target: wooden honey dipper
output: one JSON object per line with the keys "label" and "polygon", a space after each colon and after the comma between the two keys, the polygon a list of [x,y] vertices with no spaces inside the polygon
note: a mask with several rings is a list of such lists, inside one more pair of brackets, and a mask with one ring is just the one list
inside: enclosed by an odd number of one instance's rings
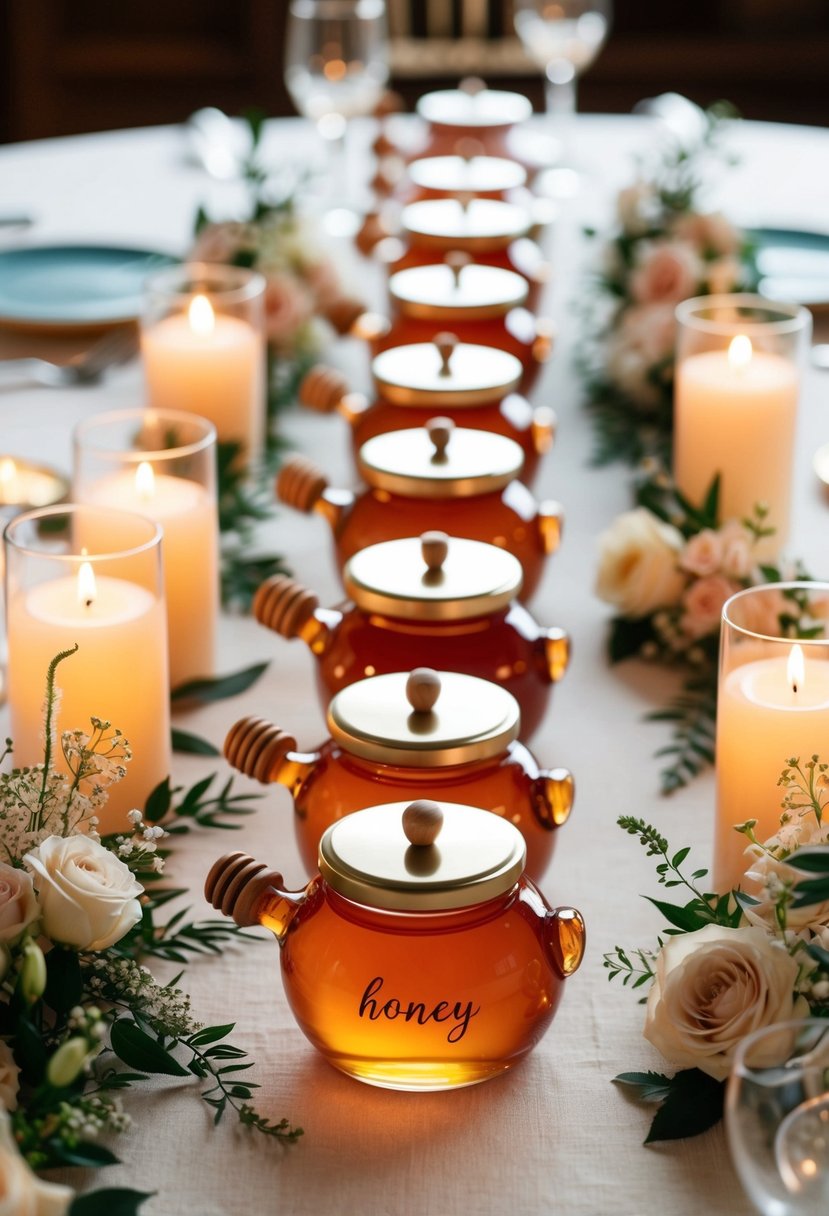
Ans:
{"label": "wooden honey dipper", "polygon": [[298,636],[303,627],[319,606],[319,599],[314,593],[286,575],[278,574],[269,578],[258,588],[253,601],[253,613],[257,621],[265,627],[287,639]]}
{"label": "wooden honey dipper", "polygon": [[[339,412],[350,421],[365,410],[369,404],[364,395],[350,390],[349,383],[342,373],[324,364],[317,364],[309,370],[300,383],[298,393],[298,399],[301,405],[315,412],[325,414]],[[361,318],[370,315],[363,310],[358,317],[353,317],[350,328],[356,327]]]}
{"label": "wooden honey dipper", "polygon": [[296,739],[265,719],[255,716],[248,716],[239,720],[229,731],[224,744],[224,756],[237,771],[263,784],[270,784],[271,776],[288,753],[296,749]]}
{"label": "wooden honey dipper", "polygon": [[205,881],[204,894],[209,903],[218,911],[231,918],[241,927],[252,927],[260,923],[256,910],[262,899],[268,893],[280,890],[284,884],[283,876],[247,854],[238,851],[223,855],[212,866]]}
{"label": "wooden honey dipper", "polygon": [[276,481],[276,494],[279,501],[305,513],[310,513],[328,486],[328,479],[314,462],[302,456],[296,455],[285,462],[279,472]]}

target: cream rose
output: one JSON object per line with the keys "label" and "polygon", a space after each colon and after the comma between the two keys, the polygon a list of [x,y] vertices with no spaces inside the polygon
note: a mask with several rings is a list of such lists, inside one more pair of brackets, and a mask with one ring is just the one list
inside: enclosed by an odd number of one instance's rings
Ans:
{"label": "cream rose", "polygon": [[680,241],[648,244],[630,278],[630,290],[632,298],[641,304],[662,303],[677,303],[695,294],[703,277],[703,268],[701,260],[692,246]]}
{"label": "cream rose", "polygon": [[85,950],[102,951],[122,938],[142,916],[138,899],[143,889],[124,862],[97,842],[84,835],[66,838],[51,836],[23,858],[34,874],[34,883],[40,904],[42,929],[54,941]]}
{"label": "cream rose", "polygon": [[4,863],[0,863],[0,943],[14,943],[20,938],[28,926],[39,917],[39,909],[31,877],[26,871],[12,867]]}
{"label": "cream rose", "polygon": [[17,1097],[19,1089],[19,1074],[20,1070],[15,1061],[11,1049],[5,1041],[0,1040],[0,1108],[9,1111],[15,1110],[17,1106]]}
{"label": "cream rose", "polygon": [[661,521],[648,510],[639,508],[620,515],[600,539],[600,555],[596,591],[601,599],[613,605],[624,617],[641,618],[658,608],[671,606],[677,603],[685,586],[685,579],[677,564],[684,540],[677,530]]}
{"label": "cream rose", "polygon": [[668,938],[656,961],[656,977],[649,993],[644,1035],[671,1063],[684,1068],[698,1068],[716,1079],[723,1079],[729,1074],[733,1053],[740,1040],[756,1029],[808,1013],[807,1003],[802,998],[794,999],[793,992],[799,966],[780,944],[755,927],[733,929],[710,925],[698,931]]}
{"label": "cream rose", "polygon": [[8,1114],[0,1109],[0,1216],[65,1216],[74,1198],[74,1193],[71,1188],[43,1181],[34,1175],[20,1154],[14,1139]]}

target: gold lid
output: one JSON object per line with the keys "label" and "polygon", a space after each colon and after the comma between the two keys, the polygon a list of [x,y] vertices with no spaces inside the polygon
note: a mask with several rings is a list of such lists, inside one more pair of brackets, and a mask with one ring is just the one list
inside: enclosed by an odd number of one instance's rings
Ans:
{"label": "gold lid", "polygon": [[431,498],[472,497],[502,489],[520,474],[525,459],[521,447],[510,438],[496,433],[455,427],[449,418],[434,418],[426,426],[390,432],[375,436],[360,447],[357,461],[360,474],[370,486],[406,497]]}
{"label": "gold lid", "polygon": [[520,727],[520,711],[517,701],[505,688],[479,678],[455,672],[436,673],[425,667],[414,671],[378,675],[347,686],[332,698],[327,713],[328,726],[334,740],[354,756],[391,765],[419,768],[435,768],[469,763],[498,756],[517,738]]}
{"label": "gold lid", "polygon": [[518,385],[522,370],[520,361],[508,352],[490,347],[458,342],[453,334],[438,334],[433,342],[392,347],[378,354],[372,362],[372,371],[379,394],[392,405],[433,406],[438,410],[443,403],[463,407],[498,402]]}
{"label": "gold lid", "polygon": [[[330,887],[348,899],[370,907],[413,912],[434,912],[481,904],[511,890],[525,869],[526,845],[518,829],[505,818],[478,808],[450,802],[416,803],[399,802],[383,804],[352,813],[331,825],[321,837],[319,848],[319,872]],[[428,818],[430,829],[424,837],[413,828],[418,819]],[[416,808],[418,815],[405,818],[410,807]],[[413,843],[431,837],[432,843]]]}
{"label": "gold lid", "polygon": [[420,244],[442,249],[460,248],[472,252],[487,252],[504,248],[513,241],[528,234],[532,226],[532,215],[524,208],[504,201],[472,197],[462,201],[456,198],[428,199],[408,204],[402,211],[401,222],[403,229]]}
{"label": "gold lid", "polygon": [[532,105],[526,97],[515,92],[485,88],[472,88],[470,80],[469,87],[433,91],[422,96],[417,102],[416,109],[421,118],[433,125],[483,128],[513,125],[525,121],[532,114]]}
{"label": "gold lid", "polygon": [[476,320],[502,316],[526,301],[529,285],[523,277],[512,271],[483,264],[456,263],[447,262],[417,266],[397,272],[389,279],[389,293],[404,315],[449,323],[455,320]]}
{"label": "gold lid", "polygon": [[463,150],[459,149],[460,155],[426,157],[413,161],[408,167],[408,173],[412,182],[420,188],[448,193],[467,192],[477,195],[483,193],[516,189],[525,185],[527,174],[521,165],[507,158],[473,154],[469,156],[463,155]]}
{"label": "gold lid", "polygon": [[493,545],[432,532],[417,538],[403,538],[374,544],[353,555],[345,565],[343,579],[347,595],[363,610],[411,620],[460,620],[495,613],[516,599],[522,584],[522,567],[514,555]]}

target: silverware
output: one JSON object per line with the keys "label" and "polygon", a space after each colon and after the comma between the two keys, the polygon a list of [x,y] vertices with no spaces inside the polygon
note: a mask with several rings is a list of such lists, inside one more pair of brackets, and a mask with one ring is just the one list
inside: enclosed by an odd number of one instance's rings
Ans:
{"label": "silverware", "polygon": [[72,356],[63,362],[54,362],[40,357],[30,357],[0,360],[0,370],[6,372],[23,373],[26,377],[50,387],[65,387],[95,383],[105,371],[126,361],[135,353],[137,346],[136,334],[131,330],[112,330],[86,350]]}

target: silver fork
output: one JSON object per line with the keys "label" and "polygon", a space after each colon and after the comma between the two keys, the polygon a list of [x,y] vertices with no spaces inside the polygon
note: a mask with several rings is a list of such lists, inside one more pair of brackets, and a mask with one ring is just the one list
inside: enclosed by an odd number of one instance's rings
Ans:
{"label": "silver fork", "polygon": [[120,329],[111,331],[87,349],[60,363],[37,357],[30,357],[0,360],[0,371],[5,373],[21,374],[49,387],[65,387],[95,383],[107,369],[127,361],[135,352],[137,345],[135,333],[131,330]]}

